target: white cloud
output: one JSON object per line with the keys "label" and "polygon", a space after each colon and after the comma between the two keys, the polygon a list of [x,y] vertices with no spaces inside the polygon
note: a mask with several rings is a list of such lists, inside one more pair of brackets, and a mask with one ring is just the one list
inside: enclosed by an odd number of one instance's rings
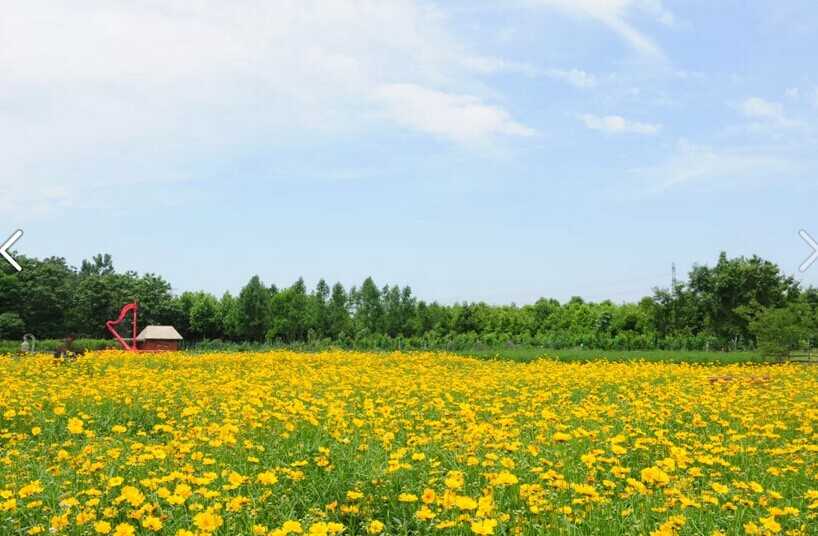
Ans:
{"label": "white cloud", "polygon": [[585,114],[579,117],[587,128],[611,134],[624,134],[629,133],[647,135],[653,135],[658,133],[661,129],[661,125],[628,120],[618,115],[598,116],[590,114]]}
{"label": "white cloud", "polygon": [[615,32],[634,48],[644,54],[660,58],[664,56],[656,44],[630,24],[626,19],[627,13],[633,9],[638,9],[650,15],[663,24],[669,25],[675,21],[671,12],[664,8],[661,0],[529,0],[529,4],[555,8],[573,15],[590,17],[602,23]]}
{"label": "white cloud", "polygon": [[784,112],[781,104],[765,100],[759,97],[750,97],[738,104],[738,111],[747,118],[760,120],[780,126],[787,127],[800,126],[800,122],[788,118]]}
{"label": "white cloud", "polygon": [[634,170],[637,174],[647,177],[651,184],[650,189],[657,191],[662,191],[692,183],[744,180],[755,178],[771,179],[782,178],[798,171],[798,166],[789,159],[769,149],[752,148],[748,149],[724,148],[716,149],[706,146],[692,144],[685,140],[679,140],[668,159],[653,167]]}
{"label": "white cloud", "polygon": [[26,184],[26,200],[66,189],[69,198],[111,183],[132,184],[148,180],[173,181],[191,178],[186,156],[217,153],[232,145],[265,143],[272,149],[298,135],[379,128],[384,124],[373,121],[373,104],[383,104],[383,114],[398,128],[418,128],[396,114],[390,100],[372,101],[372,94],[397,83],[456,96],[435,101],[439,113],[466,116],[477,124],[475,133],[443,136],[450,140],[525,133],[527,129],[513,120],[501,104],[483,104],[481,98],[494,93],[477,77],[493,70],[526,70],[525,66],[477,55],[453,36],[443,13],[416,0],[338,0],[331,2],[304,0],[222,2],[215,0],[170,0],[161,2],[29,0],[5,7],[0,22],[0,188],[23,200],[20,184]]}
{"label": "white cloud", "polygon": [[580,89],[587,89],[595,87],[597,84],[597,80],[593,75],[578,69],[563,70],[559,69],[551,69],[546,72],[546,75],[550,77],[570,84]]}
{"label": "white cloud", "polygon": [[511,73],[520,74],[531,77],[544,76],[572,85],[580,89],[588,89],[597,86],[597,80],[595,76],[583,70],[574,68],[570,69],[560,69],[554,68],[546,70],[538,69],[528,63],[510,62],[499,58],[489,57],[469,57],[464,59],[463,65],[468,69],[476,73],[483,74]]}
{"label": "white cloud", "polygon": [[524,63],[508,61],[501,58],[486,56],[472,56],[463,58],[462,63],[464,67],[473,72],[486,75],[501,73],[514,73],[529,76],[537,76],[538,70],[531,65]]}
{"label": "white cloud", "polygon": [[534,131],[512,120],[502,108],[484,103],[478,98],[468,95],[451,94],[426,88],[412,84],[387,84],[377,88],[373,94],[374,100],[384,103],[387,116],[399,124],[418,131],[449,139],[459,143],[470,143],[499,135],[530,136]]}
{"label": "white cloud", "polygon": [[792,99],[796,99],[799,97],[800,93],[799,88],[795,87],[791,88],[787,88],[785,91],[785,96]]}

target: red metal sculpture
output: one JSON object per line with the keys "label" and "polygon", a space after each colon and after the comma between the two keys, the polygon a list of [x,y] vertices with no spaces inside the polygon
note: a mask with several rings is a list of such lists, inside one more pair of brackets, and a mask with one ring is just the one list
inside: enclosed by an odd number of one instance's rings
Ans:
{"label": "red metal sculpture", "polygon": [[[135,352],[137,351],[137,324],[138,302],[135,301],[124,306],[121,310],[118,319],[106,321],[106,325],[108,329],[125,350]],[[131,345],[116,331],[116,326],[123,322],[129,312],[132,312],[132,332]]]}

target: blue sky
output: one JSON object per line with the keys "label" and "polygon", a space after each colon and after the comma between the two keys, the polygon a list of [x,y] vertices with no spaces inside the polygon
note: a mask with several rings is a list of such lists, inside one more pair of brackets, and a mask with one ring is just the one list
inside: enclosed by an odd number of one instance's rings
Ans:
{"label": "blue sky", "polygon": [[160,273],[179,290],[237,291],[253,273],[281,287],[302,275],[310,286],[320,277],[350,285],[371,274],[378,283],[408,284],[426,300],[530,303],[539,297],[633,300],[669,283],[672,262],[682,275],[695,263],[712,263],[722,249],[733,255],[760,254],[809,284],[818,284],[818,266],[801,275],[797,268],[810,252],[797,233],[801,227],[818,236],[814,207],[818,192],[818,7],[812,2],[609,0],[539,0],[422,2],[411,0],[260,1],[28,1],[9,5],[0,18],[0,204],[8,234],[18,227],[25,231],[17,250],[35,256],[61,255],[74,264],[98,252],[111,252],[118,268]]}

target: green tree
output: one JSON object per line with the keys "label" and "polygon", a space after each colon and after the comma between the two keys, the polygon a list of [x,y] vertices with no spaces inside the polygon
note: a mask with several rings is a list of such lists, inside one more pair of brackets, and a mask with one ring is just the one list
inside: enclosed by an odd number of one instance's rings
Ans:
{"label": "green tree", "polygon": [[322,277],[318,282],[314,292],[309,296],[308,303],[307,322],[308,326],[308,330],[312,330],[315,336],[322,339],[329,336],[330,328],[329,308],[330,288]]}
{"label": "green tree", "polygon": [[782,274],[779,267],[773,263],[755,256],[749,258],[741,257],[730,259],[723,251],[714,267],[702,266],[694,267],[689,276],[689,286],[701,311],[705,326],[708,330],[727,346],[735,349],[744,341],[752,340],[749,325],[751,319],[761,310],[782,307],[798,298],[799,294],[798,284],[792,277]]}
{"label": "green tree", "polygon": [[197,338],[209,339],[221,337],[223,332],[222,315],[219,301],[213,295],[203,292],[198,293],[190,310],[189,322],[191,334]]}
{"label": "green tree", "polygon": [[310,327],[309,323],[310,319],[308,308],[308,297],[303,279],[299,278],[292,286],[276,293],[271,299],[271,319],[266,336],[268,340],[279,340],[285,342],[296,342],[306,340]]}
{"label": "green tree", "polygon": [[239,340],[242,336],[242,332],[238,306],[238,300],[228,292],[225,292],[220,303],[220,309],[222,314],[223,330],[225,337],[232,340]]}
{"label": "green tree", "polygon": [[341,337],[350,335],[352,325],[349,307],[349,298],[342,284],[337,282],[333,287],[327,308],[328,324],[328,336],[336,340]]}
{"label": "green tree", "polygon": [[69,315],[73,308],[74,292],[76,281],[76,273],[63,258],[50,257],[42,260],[26,258],[17,258],[24,270],[12,276],[17,279],[16,289],[18,302],[14,305],[14,309],[24,321],[27,329],[39,338],[58,338],[67,335]]}
{"label": "green tree", "polygon": [[5,312],[0,315],[0,339],[10,340],[13,339],[21,339],[25,332],[25,324],[18,314],[13,312]]}
{"label": "green tree", "polygon": [[242,289],[237,299],[237,315],[239,323],[239,336],[250,341],[263,341],[269,327],[271,308],[271,293],[262,283],[258,275],[254,275]]}
{"label": "green tree", "polygon": [[381,333],[383,326],[383,318],[384,314],[383,307],[381,300],[381,293],[371,277],[367,277],[362,284],[360,290],[356,293],[357,301],[356,305],[355,318],[358,328],[368,334],[372,334]]}
{"label": "green tree", "polygon": [[782,359],[788,356],[792,352],[799,349],[802,343],[814,336],[816,328],[815,318],[807,303],[791,303],[785,307],[762,310],[750,324],[750,329],[757,339],[759,350],[765,355]]}
{"label": "green tree", "polygon": [[91,260],[83,259],[79,273],[80,276],[92,276],[113,275],[115,271],[111,255],[106,253],[95,255]]}

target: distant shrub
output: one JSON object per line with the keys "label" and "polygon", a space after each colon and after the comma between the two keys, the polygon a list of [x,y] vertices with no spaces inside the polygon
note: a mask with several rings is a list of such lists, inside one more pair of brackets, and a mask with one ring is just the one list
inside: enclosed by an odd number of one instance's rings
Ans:
{"label": "distant shrub", "polygon": [[0,314],[0,339],[21,339],[25,332],[25,323],[17,313],[11,312],[8,312]]}

